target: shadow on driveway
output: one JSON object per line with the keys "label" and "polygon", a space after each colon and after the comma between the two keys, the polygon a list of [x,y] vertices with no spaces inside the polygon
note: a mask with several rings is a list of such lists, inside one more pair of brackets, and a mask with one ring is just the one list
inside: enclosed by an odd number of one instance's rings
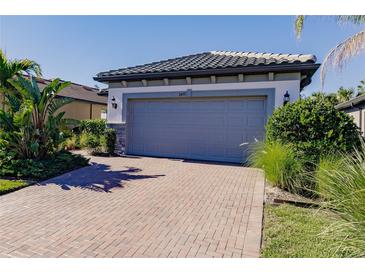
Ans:
{"label": "shadow on driveway", "polygon": [[96,191],[99,192],[110,192],[114,188],[122,188],[124,183],[128,181],[140,180],[160,177],[166,175],[150,175],[136,174],[142,171],[141,169],[133,167],[126,167],[122,170],[112,170],[109,165],[103,164],[93,164],[93,165],[75,170],[57,177],[46,180],[36,185],[43,186],[53,184],[60,186],[64,190],[70,190],[73,188],[78,188]]}

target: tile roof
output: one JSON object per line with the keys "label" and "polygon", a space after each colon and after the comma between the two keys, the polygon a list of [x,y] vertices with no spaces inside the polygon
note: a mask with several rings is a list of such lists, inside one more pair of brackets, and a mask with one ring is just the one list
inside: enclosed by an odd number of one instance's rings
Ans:
{"label": "tile roof", "polygon": [[157,73],[161,74],[171,72],[197,71],[219,69],[257,67],[289,64],[314,64],[316,61],[316,56],[308,54],[304,55],[300,54],[280,54],[268,53],[246,52],[215,51],[201,53],[185,56],[136,66],[123,68],[99,73],[94,79],[99,80],[103,80],[103,78],[130,76],[141,74],[153,74]]}
{"label": "tile roof", "polygon": [[[89,102],[103,104],[107,105],[107,97],[98,95],[99,91],[98,89],[78,84],[74,83],[71,82],[71,85],[65,88],[58,94],[59,96],[72,98],[76,100],[88,101]],[[47,79],[38,78],[37,81],[40,88],[42,88],[50,82],[52,81]]]}

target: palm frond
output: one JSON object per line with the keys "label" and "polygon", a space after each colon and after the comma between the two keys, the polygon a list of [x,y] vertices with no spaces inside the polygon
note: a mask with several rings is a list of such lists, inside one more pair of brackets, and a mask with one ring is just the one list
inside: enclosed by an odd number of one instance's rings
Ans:
{"label": "palm frond", "polygon": [[60,79],[56,79],[59,80],[59,82],[56,86],[55,91],[55,95],[56,95],[60,92],[65,88],[71,85],[71,82],[67,81],[61,82],[60,83]]}
{"label": "palm frond", "polygon": [[37,89],[39,93],[39,89],[38,86],[36,82],[34,82],[34,79],[31,81],[21,76],[20,76],[15,79],[9,79],[8,81],[20,94],[24,99],[30,99],[36,102],[39,100],[39,94],[37,94]]}
{"label": "palm frond", "polygon": [[45,100],[50,97],[55,97],[58,93],[71,84],[71,82],[60,82],[62,81],[58,78],[57,78],[53,80],[46,86],[44,88],[42,91],[42,97],[44,97],[43,100]]}
{"label": "palm frond", "polygon": [[48,108],[48,114],[51,115],[52,115],[58,110],[65,105],[66,105],[74,101],[74,99],[66,97],[61,97],[63,98],[56,98],[49,103]]}
{"label": "palm frond", "polygon": [[365,29],[347,39],[338,45],[330,51],[324,59],[321,67],[320,76],[322,88],[323,89],[324,82],[327,71],[330,66],[339,68],[340,70],[345,65],[347,61],[353,57],[359,54],[365,50]]}
{"label": "palm frond", "polygon": [[339,15],[341,16],[336,16],[336,20],[339,22],[343,23],[347,23],[347,22],[358,25],[363,24],[365,23],[365,16],[363,15]]}
{"label": "palm frond", "polygon": [[65,126],[70,127],[75,127],[80,125],[81,124],[80,120],[75,119],[71,118],[64,118],[63,121]]}
{"label": "palm frond", "polygon": [[302,36],[301,35],[304,25],[305,16],[303,15],[298,15],[300,16],[296,16],[295,23],[295,29],[296,35],[298,39]]}
{"label": "palm frond", "polygon": [[36,76],[41,76],[42,74],[41,68],[39,64],[34,61],[28,59],[25,59],[21,60],[15,60],[9,61],[9,65],[12,71],[23,72],[24,72],[30,75],[34,74]]}
{"label": "palm frond", "polygon": [[5,129],[7,132],[10,131],[14,130],[13,121],[12,117],[9,112],[7,112],[2,109],[0,109],[0,127],[1,129]]}
{"label": "palm frond", "polygon": [[5,103],[10,107],[11,112],[14,112],[12,113],[19,111],[20,107],[22,102],[21,101],[18,97],[8,93],[4,93],[4,94],[6,101]]}
{"label": "palm frond", "polygon": [[21,105],[19,111],[14,114],[14,124],[19,126],[19,127],[31,125],[31,117],[34,107],[33,102],[30,100],[24,100]]}

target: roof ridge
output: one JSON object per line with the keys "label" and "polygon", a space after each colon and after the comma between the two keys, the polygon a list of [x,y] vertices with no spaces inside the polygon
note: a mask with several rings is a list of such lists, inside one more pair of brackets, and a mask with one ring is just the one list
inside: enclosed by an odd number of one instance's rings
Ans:
{"label": "roof ridge", "polygon": [[40,82],[39,80],[47,82],[50,82],[55,79],[59,79],[62,82],[70,82],[72,86],[73,85],[74,85],[82,87],[85,89],[90,91],[90,89],[97,91],[99,91],[99,89],[85,85],[77,83],[70,81],[64,80],[58,77],[54,78],[47,79],[42,77],[37,77],[33,76],[31,77],[36,78],[36,80]]}
{"label": "roof ridge", "polygon": [[[174,61],[178,59],[182,59],[190,57],[194,57],[205,54],[210,53],[208,52],[201,52],[203,53],[198,53],[186,55],[181,56],[173,58],[169,58],[158,61],[154,61],[149,63],[141,64],[139,65],[129,66],[122,68],[123,69],[138,68],[136,67],[148,66],[146,65],[150,66],[156,64],[162,63],[163,62]],[[110,70],[107,72],[111,72],[120,70],[121,69],[119,69],[114,70]]]}
{"label": "roof ridge", "polygon": [[99,79],[105,77],[118,77],[124,75],[142,74],[151,73],[159,73],[196,70],[213,69],[217,68],[222,69],[236,67],[261,66],[287,64],[302,63],[315,63],[317,59],[313,54],[300,54],[263,52],[263,53],[252,51],[232,51],[212,50],[214,51],[209,51],[185,55],[174,58],[169,58],[144,64],[133,66],[124,67],[116,70],[111,70],[98,73],[95,79]]}
{"label": "roof ridge", "polygon": [[286,56],[284,55],[291,56],[316,56],[312,54],[302,53],[282,53],[266,52],[248,51],[233,51],[215,50],[211,50],[213,51],[209,51],[209,53],[214,54],[243,54],[243,55],[247,54],[266,55],[273,55],[282,56],[280,55]]}

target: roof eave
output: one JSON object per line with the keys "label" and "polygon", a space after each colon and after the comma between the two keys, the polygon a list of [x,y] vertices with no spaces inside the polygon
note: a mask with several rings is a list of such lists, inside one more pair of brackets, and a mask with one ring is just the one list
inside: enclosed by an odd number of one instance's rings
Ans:
{"label": "roof eave", "polygon": [[[61,95],[58,94],[56,97],[63,98],[68,98],[72,99],[76,101],[80,101],[94,104],[107,105],[107,102],[103,102],[99,101],[86,99],[80,98],[76,98],[71,96]],[[101,96],[103,95],[98,95]]]}
{"label": "roof eave", "polygon": [[354,98],[350,100],[339,104],[335,106],[336,109],[341,110],[349,108],[356,107],[356,105],[357,105],[361,104],[365,102],[365,95],[361,95],[359,96]]}
{"label": "roof eave", "polygon": [[320,64],[312,63],[307,63],[303,64],[286,64],[257,66],[239,67],[216,69],[193,70],[183,71],[173,71],[153,73],[140,73],[125,75],[101,76],[97,76],[92,79],[101,82],[121,81],[126,80],[134,80],[136,81],[146,79],[158,79],[175,77],[179,78],[193,76],[220,75],[226,75],[244,73],[251,73],[253,74],[269,72],[290,72],[297,71],[306,74],[310,79],[315,72],[319,68]]}

